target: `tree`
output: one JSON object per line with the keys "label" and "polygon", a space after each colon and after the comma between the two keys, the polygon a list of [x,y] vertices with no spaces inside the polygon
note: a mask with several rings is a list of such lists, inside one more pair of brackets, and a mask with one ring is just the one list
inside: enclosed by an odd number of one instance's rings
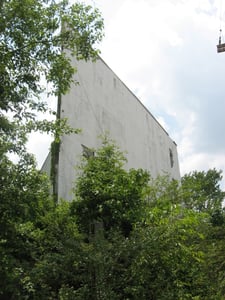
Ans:
{"label": "tree", "polygon": [[5,155],[1,157],[0,170],[0,225],[1,229],[0,236],[0,275],[1,279],[0,286],[0,299],[12,299],[19,298],[22,289],[21,284],[23,279],[25,279],[26,271],[30,269],[33,262],[34,246],[26,236],[25,232],[31,232],[34,224],[48,211],[53,207],[53,203],[49,197],[49,186],[47,178],[37,170],[32,157],[27,154],[23,155],[17,164],[12,163]]}
{"label": "tree", "polygon": [[85,284],[87,282],[89,261],[88,257],[91,252],[88,246],[83,242],[84,238],[78,231],[76,217],[71,212],[69,203],[63,202],[56,204],[51,196],[49,196],[49,182],[46,176],[37,170],[33,158],[27,154],[24,155],[17,164],[11,162],[6,156],[2,157],[0,167],[0,244],[0,299],[80,299],[75,296],[82,294],[85,300],[86,291]]}
{"label": "tree", "polygon": [[[0,27],[0,200],[0,224],[1,228],[0,239],[0,278],[0,299],[36,299],[58,297],[69,292],[69,281],[71,277],[67,273],[68,282],[62,274],[63,281],[61,285],[54,276],[47,282],[49,267],[52,263],[51,258],[57,258],[58,252],[62,250],[59,255],[62,261],[68,253],[72,253],[75,244],[79,248],[79,235],[76,230],[75,222],[70,218],[68,205],[56,204],[49,195],[49,183],[45,175],[41,174],[36,168],[33,157],[26,152],[27,134],[34,130],[38,130],[55,133],[58,140],[62,133],[75,132],[67,125],[65,120],[57,118],[56,122],[50,122],[46,119],[39,121],[37,116],[39,112],[56,114],[48,109],[44,93],[59,97],[67,92],[73,80],[73,74],[77,71],[71,64],[71,55],[78,59],[95,59],[99,51],[94,47],[102,38],[103,21],[98,10],[81,3],[70,5],[68,0],[57,1],[51,0],[0,0],[0,7],[1,22]],[[18,154],[19,163],[13,163],[7,156],[8,152],[14,152]],[[72,254],[67,256],[68,265],[73,265],[74,257]],[[42,82],[48,82],[48,91],[44,90]],[[60,241],[57,232],[63,233]],[[47,242],[52,233],[51,243]],[[66,225],[62,229],[62,220]],[[43,290],[43,294],[39,291],[40,286]],[[55,232],[50,232],[51,227]],[[36,278],[35,274],[41,275]]]}
{"label": "tree", "polygon": [[[210,226],[208,215],[184,207],[181,201],[182,191],[178,182],[169,180],[167,176],[159,177],[154,180],[144,170],[136,170],[124,171],[124,164],[125,160],[123,155],[114,144],[106,139],[103,143],[103,147],[96,151],[94,156],[84,159],[75,189],[76,198],[71,205],[72,213],[77,216],[78,229],[88,237],[84,241],[89,245],[92,253],[89,257],[89,274],[87,286],[92,292],[87,299],[197,299],[206,299],[204,294],[211,290],[205,267],[205,255],[203,247],[207,230]],[[213,299],[210,293],[207,299]],[[124,221],[127,226],[124,232]]]}
{"label": "tree", "polygon": [[106,138],[101,149],[97,149],[93,157],[85,158],[80,168],[80,176],[75,187],[75,199],[72,203],[64,202],[55,203],[49,195],[49,186],[45,176],[36,170],[32,157],[26,153],[16,165],[10,162],[6,155],[2,156],[0,168],[0,224],[1,228],[0,237],[0,299],[86,299],[90,300],[105,299],[190,299],[219,300],[224,298],[224,221],[223,209],[218,222],[212,222],[212,212],[200,212],[193,208],[185,207],[182,201],[183,189],[177,181],[172,181],[166,176],[153,179],[143,170],[124,170],[125,158],[119,149]]}
{"label": "tree", "polygon": [[48,210],[45,214],[39,221],[39,223],[35,223],[33,231],[27,235],[36,247],[35,248],[37,254],[33,265],[29,273],[30,281],[32,284],[33,290],[31,294],[34,299],[83,299],[78,296],[83,294],[85,300],[85,293],[87,289],[85,285],[87,281],[88,273],[89,256],[90,250],[88,246],[83,241],[83,236],[78,231],[76,221],[76,217],[71,214],[70,209],[70,204],[67,202],[60,202],[53,210]]}
{"label": "tree", "polygon": [[102,38],[103,21],[98,10],[80,3],[69,5],[69,1],[65,0],[58,1],[50,0],[26,0],[22,1],[14,0],[1,0],[0,5],[0,14],[1,18],[0,31],[0,121],[1,151],[19,151],[24,144],[26,137],[26,133],[38,129],[49,132],[55,130],[55,126],[46,120],[43,122],[37,121],[37,112],[47,112],[48,107],[43,99],[43,94],[44,90],[41,82],[46,81],[50,88],[50,94],[58,96],[67,92],[73,80],[73,75],[76,70],[71,66],[70,57],[65,53],[67,51],[78,59],[95,59],[99,51],[94,47]]}
{"label": "tree", "polygon": [[96,223],[102,223],[105,232],[115,228],[122,231],[125,236],[129,236],[130,231],[135,223],[140,221],[144,215],[143,208],[143,204],[145,200],[149,177],[148,172],[140,169],[136,170],[132,169],[127,172],[124,168],[124,164],[126,160],[122,152],[107,137],[103,137],[103,146],[95,152],[95,155],[84,159],[79,177],[76,184],[75,191],[76,198],[73,204],[74,208],[74,212],[78,218],[79,225],[84,232],[88,234],[94,233]]}
{"label": "tree", "polygon": [[204,266],[204,253],[199,245],[205,240],[204,229],[202,225],[205,218],[194,212],[187,211],[180,207],[170,207],[170,211],[167,211],[168,206],[166,205],[164,210],[156,207],[149,210],[149,218],[145,227],[139,227],[135,233],[135,240],[132,244],[136,244],[136,256],[130,268],[132,283],[130,290],[135,300],[136,299],[211,299],[204,296],[207,294],[208,287],[205,283]]}
{"label": "tree", "polygon": [[211,169],[206,172],[204,171],[195,171],[191,173],[187,174],[183,176],[181,181],[182,187],[182,200],[186,207],[197,210],[197,211],[208,212],[211,214],[217,210],[221,210],[223,201],[225,197],[225,192],[221,190],[220,186],[220,182],[222,179],[222,171],[218,171],[215,169]]}
{"label": "tree", "polygon": [[206,274],[205,278],[205,282],[207,282],[209,289],[208,295],[212,297],[212,299],[223,299],[225,294],[224,265],[224,257],[223,253],[225,248],[224,241],[225,232],[224,228],[225,222],[225,217],[223,205],[225,197],[225,192],[221,190],[220,183],[222,179],[222,171],[218,171],[215,169],[211,169],[206,172],[204,171],[200,172],[196,171],[185,175],[182,179],[182,198],[184,203],[187,208],[194,211],[207,213],[208,223],[207,230],[205,233],[205,242],[200,246],[205,255],[204,274]]}

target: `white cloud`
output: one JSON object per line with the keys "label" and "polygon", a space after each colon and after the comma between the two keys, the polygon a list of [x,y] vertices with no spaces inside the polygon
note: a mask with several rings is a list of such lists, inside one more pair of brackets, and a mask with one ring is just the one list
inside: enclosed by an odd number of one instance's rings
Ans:
{"label": "white cloud", "polygon": [[196,114],[193,112],[188,112],[185,114],[183,114],[183,118],[187,119],[186,120],[186,124],[183,128],[180,135],[180,140],[179,147],[181,159],[185,159],[185,157],[192,155],[194,151],[194,147],[193,140],[192,138],[196,129]]}

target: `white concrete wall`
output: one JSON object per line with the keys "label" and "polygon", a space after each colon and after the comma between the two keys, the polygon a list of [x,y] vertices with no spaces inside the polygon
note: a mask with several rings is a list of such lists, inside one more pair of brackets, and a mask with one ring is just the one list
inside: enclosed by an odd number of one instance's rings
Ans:
{"label": "white concrete wall", "polygon": [[[62,139],[59,160],[59,197],[70,200],[72,197],[72,189],[74,185],[75,173],[75,167],[79,162],[82,152],[82,144],[90,148],[95,148],[99,147],[100,143],[98,136],[108,131],[110,136],[122,150],[127,152],[126,156],[128,160],[127,168],[141,168],[149,170],[153,177],[166,172],[170,174],[171,178],[178,179],[180,178],[179,168],[176,145],[170,138],[167,133],[135,96],[113,72],[100,58],[95,63],[82,61],[73,63],[77,66],[78,71],[75,77],[79,84],[72,86],[70,93],[62,98],[61,117],[67,117],[71,126],[82,129],[82,134],[65,136]],[[171,149],[173,154],[174,164],[171,168],[169,149]]]}

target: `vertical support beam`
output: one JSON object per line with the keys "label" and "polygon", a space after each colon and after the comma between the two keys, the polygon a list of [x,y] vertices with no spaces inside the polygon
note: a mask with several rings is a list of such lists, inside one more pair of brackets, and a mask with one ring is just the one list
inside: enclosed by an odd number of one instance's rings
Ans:
{"label": "vertical support beam", "polygon": [[[56,204],[58,201],[58,191],[59,165],[60,142],[60,137],[56,129],[54,140],[51,145],[51,173],[50,175],[52,183],[53,189],[53,197]],[[59,91],[58,95],[56,119],[56,121],[61,119],[61,111],[62,95],[60,91]],[[64,23],[61,20],[61,35],[65,29]],[[61,53],[63,53],[64,47],[63,42],[61,45]]]}
{"label": "vertical support beam", "polygon": [[[60,143],[60,136],[56,135],[58,134],[56,132],[55,138],[51,145],[51,175],[50,173],[52,183],[53,191],[53,196],[56,203],[58,200],[58,181],[59,173],[58,175],[59,167],[59,163]],[[57,109],[56,120],[59,120],[61,117],[61,105],[62,97],[60,93],[58,96]]]}

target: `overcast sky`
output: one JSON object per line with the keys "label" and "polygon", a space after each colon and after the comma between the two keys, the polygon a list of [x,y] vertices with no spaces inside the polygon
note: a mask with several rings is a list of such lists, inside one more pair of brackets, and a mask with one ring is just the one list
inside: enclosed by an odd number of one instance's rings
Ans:
{"label": "overcast sky", "polygon": [[[206,170],[213,168],[222,169],[225,175],[225,52],[217,55],[216,48],[219,35],[220,23],[225,35],[225,1],[220,0],[96,0],[85,1],[100,9],[105,20],[105,37],[100,46],[102,58],[120,78],[137,96],[167,130],[171,138],[177,142],[181,174],[196,170]],[[38,159],[43,160],[44,150],[43,146]],[[30,148],[41,148],[33,142]]]}

